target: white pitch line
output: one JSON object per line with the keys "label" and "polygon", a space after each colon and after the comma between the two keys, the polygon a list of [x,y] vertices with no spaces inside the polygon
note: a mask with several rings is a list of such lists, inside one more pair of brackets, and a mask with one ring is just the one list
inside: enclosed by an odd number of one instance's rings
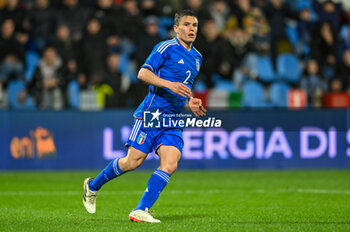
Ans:
{"label": "white pitch line", "polygon": [[332,190],[316,189],[297,189],[297,192],[302,193],[308,193],[325,194],[343,194],[348,195],[350,194],[350,190]]}
{"label": "white pitch line", "polygon": [[[350,190],[338,190],[316,189],[302,189],[284,189],[272,190],[264,189],[246,190],[242,189],[230,190],[186,190],[182,191],[178,190],[169,190],[164,192],[167,194],[213,194],[232,193],[236,192],[249,193],[262,193],[260,194],[269,193],[285,193],[318,194],[327,194],[346,195],[350,195]],[[56,196],[79,195],[83,194],[83,191],[18,191],[20,192],[12,191],[4,192],[0,192],[0,196]],[[132,194],[138,194],[136,195],[142,194],[142,191],[133,190],[129,191],[124,190],[116,191],[103,191],[102,189],[101,194],[105,195]]]}

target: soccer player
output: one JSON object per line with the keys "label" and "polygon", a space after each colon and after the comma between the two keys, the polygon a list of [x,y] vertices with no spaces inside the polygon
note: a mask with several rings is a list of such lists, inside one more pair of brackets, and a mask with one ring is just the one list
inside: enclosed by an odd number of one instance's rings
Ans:
{"label": "soccer player", "polygon": [[97,177],[84,179],[84,190],[83,203],[87,211],[92,214],[96,212],[96,203],[97,191],[107,182],[112,179],[120,176],[126,172],[134,170],[141,165],[149,153],[154,150],[160,159],[160,165],[150,178],[147,184],[147,187],[141,199],[136,207],[129,215],[130,221],[140,222],[159,223],[161,220],[154,219],[149,212],[149,210],[155,202],[175,171],[183,149],[182,129],[174,127],[146,128],[143,123],[144,112],[156,112],[152,115],[157,118],[161,113],[172,114],[180,114],[187,100],[190,109],[197,117],[206,115],[206,111],[200,99],[191,97],[191,90],[194,80],[198,73],[202,62],[202,55],[193,47],[193,43],[196,39],[198,27],[198,20],[192,11],[188,10],[183,10],[175,14],[174,31],[177,33],[175,38],[157,44],[138,73],[138,78],[150,85],[148,94],[134,113],[134,124],[129,138],[125,145],[128,147],[127,157],[114,159]]}

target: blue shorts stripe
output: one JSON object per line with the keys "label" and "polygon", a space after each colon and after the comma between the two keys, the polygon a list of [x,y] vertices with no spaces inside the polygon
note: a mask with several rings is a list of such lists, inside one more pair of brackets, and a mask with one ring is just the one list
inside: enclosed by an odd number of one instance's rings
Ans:
{"label": "blue shorts stripe", "polygon": [[136,119],[136,122],[135,122],[129,137],[130,140],[135,130],[136,126],[138,122]]}
{"label": "blue shorts stripe", "polygon": [[137,135],[140,128],[142,124],[142,123],[141,119],[138,124],[136,129],[135,130],[133,137],[132,136],[131,141],[135,141]]}
{"label": "blue shorts stripe", "polygon": [[133,136],[131,140],[134,141],[135,141],[137,135],[142,124],[142,121],[140,121],[137,126],[137,128],[136,128]]}
{"label": "blue shorts stripe", "polygon": [[138,127],[138,123],[139,124],[141,120],[139,120],[137,119],[135,124],[134,125],[134,126],[130,135],[129,138],[131,140],[135,132],[137,127]]}
{"label": "blue shorts stripe", "polygon": [[[125,143],[126,147],[130,146],[135,148],[145,153],[149,153],[156,149],[161,145],[172,146],[176,148],[182,153],[183,146],[182,131],[179,129],[167,129],[161,128],[163,129],[145,128],[143,126],[143,120],[135,119],[131,134],[129,138]],[[138,137],[141,132],[143,133],[143,140],[138,143],[137,142]],[[166,177],[168,173],[160,171],[160,173],[165,175],[163,178],[170,179]],[[120,168],[119,171],[120,173]]]}

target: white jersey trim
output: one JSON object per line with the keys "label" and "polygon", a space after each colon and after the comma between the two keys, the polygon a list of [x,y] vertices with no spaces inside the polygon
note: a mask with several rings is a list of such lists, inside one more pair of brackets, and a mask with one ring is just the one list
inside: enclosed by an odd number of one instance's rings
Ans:
{"label": "white jersey trim", "polygon": [[163,44],[158,47],[157,52],[159,52],[161,55],[169,46],[176,45],[177,43],[175,39],[172,39],[172,40],[164,42]]}

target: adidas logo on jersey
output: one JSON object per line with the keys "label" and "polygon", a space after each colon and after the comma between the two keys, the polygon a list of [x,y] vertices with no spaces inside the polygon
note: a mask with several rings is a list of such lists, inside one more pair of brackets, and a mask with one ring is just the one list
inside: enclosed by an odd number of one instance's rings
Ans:
{"label": "adidas logo on jersey", "polygon": [[183,59],[182,59],[177,62],[180,64],[184,64],[184,63]]}

